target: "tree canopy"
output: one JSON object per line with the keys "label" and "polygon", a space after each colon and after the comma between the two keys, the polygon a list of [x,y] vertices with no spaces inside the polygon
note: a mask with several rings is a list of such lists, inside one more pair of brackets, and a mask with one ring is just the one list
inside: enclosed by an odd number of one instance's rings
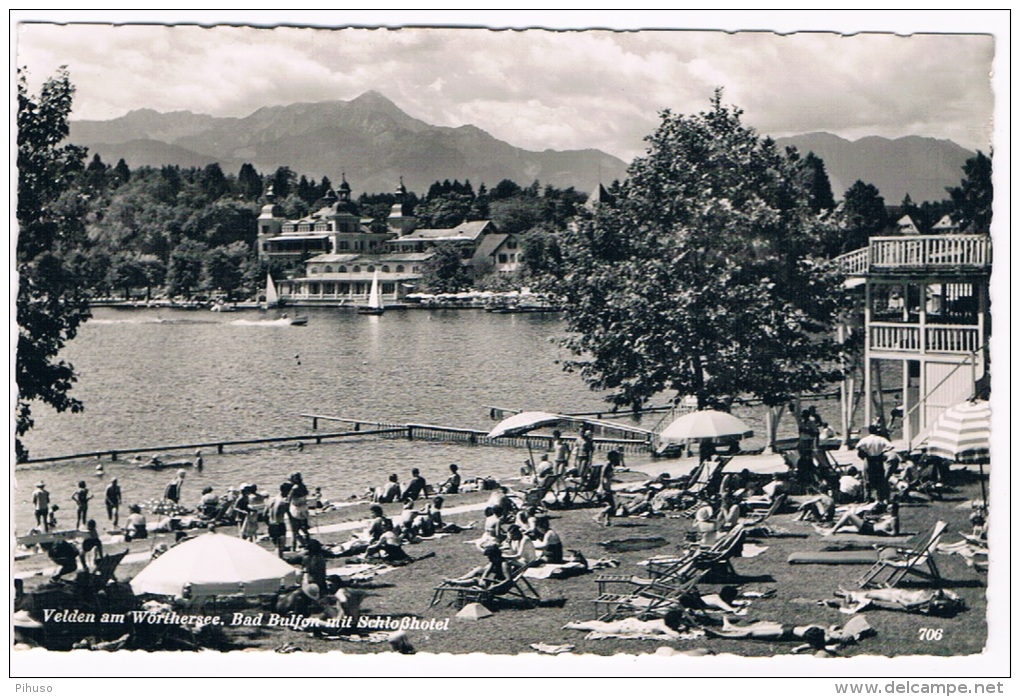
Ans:
{"label": "tree canopy", "polygon": [[960,225],[961,230],[988,234],[992,218],[992,207],[993,191],[991,158],[979,151],[975,157],[968,159],[963,168],[965,176],[959,187],[954,187],[947,190],[954,205],[955,218]]}
{"label": "tree canopy", "polygon": [[741,124],[741,110],[723,105],[718,91],[708,111],[686,117],[664,111],[659,129],[648,138],[647,154],[631,163],[628,179],[614,191],[616,201],[580,218],[560,239],[561,267],[551,286],[564,301],[570,335],[565,344],[577,357],[566,363],[567,369],[579,371],[591,388],[604,391],[612,404],[637,410],[661,392],[696,396],[700,407],[722,404],[746,394],[774,406],[840,377],[834,366],[839,349],[831,332],[841,299],[839,274],[819,259],[820,235],[811,208],[803,161]]}
{"label": "tree canopy", "polygon": [[[64,68],[44,83],[38,96],[29,95],[25,75],[19,69],[18,90],[18,201],[17,205],[18,237],[16,257],[18,278],[17,317],[19,331],[16,364],[18,395],[16,414],[16,453],[20,462],[29,454],[20,439],[33,425],[32,402],[40,401],[59,411],[81,412],[82,403],[68,394],[76,378],[71,364],[57,358],[66,343],[75,337],[79,327],[90,316],[83,284],[78,277],[82,266],[72,263],[73,253],[84,237],[85,198],[72,189],[72,184],[84,171],[85,148],[62,144],[68,133],[68,121],[74,89]],[[93,174],[104,166],[97,159]]]}

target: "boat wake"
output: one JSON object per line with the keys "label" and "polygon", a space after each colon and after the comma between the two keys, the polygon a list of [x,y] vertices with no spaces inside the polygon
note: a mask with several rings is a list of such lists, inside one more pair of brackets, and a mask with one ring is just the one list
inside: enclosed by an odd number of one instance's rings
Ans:
{"label": "boat wake", "polygon": [[227,324],[238,326],[254,326],[277,327],[285,327],[291,325],[291,320],[287,318],[279,318],[281,319],[267,320],[255,320],[239,319],[228,322]]}
{"label": "boat wake", "polygon": [[114,319],[105,319],[93,318],[87,321],[91,325],[107,325],[130,324],[175,324],[198,323],[207,323],[200,320],[190,319],[169,319],[157,317],[136,317],[138,318]]}

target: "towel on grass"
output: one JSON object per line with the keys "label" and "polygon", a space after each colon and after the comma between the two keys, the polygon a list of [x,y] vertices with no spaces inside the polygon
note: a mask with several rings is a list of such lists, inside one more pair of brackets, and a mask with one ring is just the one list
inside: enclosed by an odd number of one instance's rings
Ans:
{"label": "towel on grass", "polygon": [[584,639],[591,640],[610,639],[610,638],[665,641],[697,639],[704,636],[704,631],[696,628],[685,632],[679,632],[668,627],[663,619],[648,620],[646,621],[631,617],[609,622],[594,620],[567,623],[563,629],[575,629],[589,632]]}

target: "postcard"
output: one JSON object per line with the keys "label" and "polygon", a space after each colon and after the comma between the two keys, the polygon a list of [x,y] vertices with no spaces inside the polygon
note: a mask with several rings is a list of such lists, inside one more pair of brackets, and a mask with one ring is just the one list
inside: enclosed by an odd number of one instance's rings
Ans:
{"label": "postcard", "polygon": [[12,346],[12,671],[24,692],[65,676],[326,675],[846,676],[876,675],[877,692],[938,692],[952,676],[955,691],[978,692],[1005,670],[1008,535],[1003,366],[1008,303],[991,249],[1008,235],[1008,211],[992,190],[1009,168],[992,77],[1007,46],[988,13],[946,26],[918,13],[858,13],[844,26],[817,15],[690,14],[582,19],[578,13],[489,16],[280,14],[44,14],[22,13],[11,26],[16,61],[17,199],[10,265],[18,342]]}

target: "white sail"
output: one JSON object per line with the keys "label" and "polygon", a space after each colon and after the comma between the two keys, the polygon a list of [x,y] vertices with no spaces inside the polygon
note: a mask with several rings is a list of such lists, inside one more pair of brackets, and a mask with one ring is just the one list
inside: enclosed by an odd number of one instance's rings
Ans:
{"label": "white sail", "polygon": [[267,309],[276,307],[279,303],[279,300],[275,285],[273,280],[271,274],[267,273],[267,278],[265,294],[265,308]]}
{"label": "white sail", "polygon": [[374,273],[368,301],[368,307],[374,309],[383,309],[383,303],[378,278],[378,271],[375,271]]}

